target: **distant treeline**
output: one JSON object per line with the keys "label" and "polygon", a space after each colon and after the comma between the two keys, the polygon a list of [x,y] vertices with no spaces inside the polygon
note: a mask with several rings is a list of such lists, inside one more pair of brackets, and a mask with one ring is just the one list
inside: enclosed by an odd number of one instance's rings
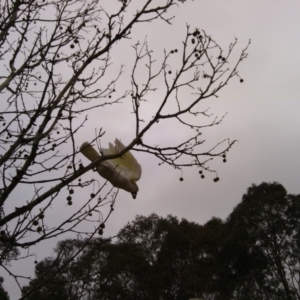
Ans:
{"label": "distant treeline", "polygon": [[[121,229],[116,237],[112,239],[94,238],[90,240],[65,240],[58,243],[53,257],[49,257],[36,264],[35,271],[36,278],[31,281],[29,285],[23,288],[23,295],[30,292],[25,300],[67,300],[131,299],[146,300],[163,300],[188,299],[198,297],[217,300],[230,299],[252,300],[261,299],[283,300],[300,299],[299,283],[300,265],[300,195],[289,195],[283,186],[277,183],[263,183],[259,185],[252,185],[237,206],[225,221],[215,217],[202,225],[169,215],[166,219],[154,214],[147,217],[139,216]],[[84,247],[79,255],[75,254]]]}

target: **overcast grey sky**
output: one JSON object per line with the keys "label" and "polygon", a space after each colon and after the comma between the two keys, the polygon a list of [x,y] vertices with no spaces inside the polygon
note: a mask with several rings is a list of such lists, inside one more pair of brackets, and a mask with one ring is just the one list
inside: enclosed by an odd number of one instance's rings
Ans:
{"label": "overcast grey sky", "polygon": [[[184,182],[179,181],[181,173],[168,166],[158,167],[158,160],[154,157],[140,153],[135,154],[143,169],[142,178],[138,183],[140,189],[137,199],[133,200],[130,194],[120,191],[114,212],[106,224],[105,235],[110,236],[116,234],[120,228],[133,219],[137,214],[146,216],[153,213],[163,216],[172,215],[202,224],[214,216],[224,219],[240,201],[247,188],[253,183],[270,182],[276,181],[284,185],[289,193],[299,193],[300,147],[300,103],[300,2],[296,0],[255,0],[247,1],[235,0],[193,1],[187,0],[184,5],[171,11],[175,16],[172,27],[162,22],[144,24],[133,30],[132,43],[147,36],[149,47],[155,51],[154,57],[162,58],[164,49],[180,48],[186,32],[186,23],[195,28],[203,29],[226,50],[229,44],[238,38],[236,56],[247,45],[248,39],[253,40],[248,52],[250,56],[240,65],[239,72],[244,81],[242,85],[236,77],[219,94],[219,98],[204,103],[204,107],[210,107],[212,112],[219,116],[228,112],[221,126],[207,129],[204,133],[207,141],[219,141],[225,138],[235,139],[239,141],[229,153],[225,165],[220,158],[213,165],[218,171],[220,179],[218,183],[213,183],[213,176],[209,176],[204,180],[199,179],[198,169],[188,169],[183,172]],[[82,131],[79,143],[94,139],[95,128],[103,127],[107,134],[101,140],[103,148],[116,138],[120,138],[125,145],[134,138],[134,119],[126,103],[122,106],[113,106],[99,115],[90,114],[88,123]],[[125,63],[124,82],[128,79],[132,65],[133,51],[128,44],[127,48],[119,49],[113,65],[117,68],[120,63]],[[166,139],[171,142],[174,133],[153,128],[145,138],[162,142]],[[50,255],[58,239],[40,245],[38,251],[38,261]],[[20,294],[13,287],[13,281],[7,278],[3,285],[9,292],[12,300]],[[33,257],[31,262],[22,264],[22,269],[34,270]],[[120,128],[116,121],[122,120],[124,126]],[[63,210],[54,213],[63,215]]]}
{"label": "overcast grey sky", "polygon": [[[171,26],[161,23],[159,29],[154,24],[149,30],[143,28],[137,32],[141,35],[147,33],[150,48],[157,50],[157,57],[164,48],[169,49],[181,43],[186,31],[185,23],[203,29],[225,49],[237,36],[238,40],[237,53],[246,46],[248,39],[253,40],[249,49],[249,56],[240,67],[240,74],[245,81],[242,85],[234,78],[228,86],[221,91],[217,100],[213,99],[206,105],[218,115],[228,112],[223,124],[217,127],[206,129],[205,134],[206,139],[220,140],[228,137],[239,141],[228,154],[228,163],[224,164],[220,159],[215,165],[221,180],[215,184],[211,177],[204,180],[200,179],[196,169],[184,170],[184,182],[179,182],[180,173],[167,166],[158,168],[156,159],[140,153],[136,154],[143,167],[143,174],[139,183],[140,191],[137,200],[133,201],[130,195],[122,192],[117,202],[116,210],[109,220],[106,233],[116,233],[123,224],[133,219],[136,214],[148,215],[154,212],[163,216],[170,214],[200,223],[205,222],[214,216],[225,219],[239,201],[242,195],[252,183],[279,181],[291,193],[299,193],[299,177],[300,161],[299,157],[300,141],[299,97],[300,93],[300,55],[300,3],[296,1],[231,1],[188,1],[175,10],[176,18]],[[128,139],[118,134],[119,128],[107,129],[106,140],[113,140],[115,136],[122,138],[123,143],[129,142],[132,135],[128,127]],[[150,134],[159,136],[164,134],[153,130]]]}

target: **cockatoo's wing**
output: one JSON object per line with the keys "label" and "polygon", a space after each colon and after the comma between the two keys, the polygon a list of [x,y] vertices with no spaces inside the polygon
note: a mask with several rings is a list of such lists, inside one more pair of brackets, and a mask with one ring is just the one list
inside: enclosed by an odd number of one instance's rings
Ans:
{"label": "cockatoo's wing", "polygon": [[[119,168],[124,168],[131,172],[131,178],[135,181],[139,180],[140,179],[142,170],[140,165],[130,151],[127,151],[123,156],[114,160],[115,163],[121,167]],[[113,146],[110,142],[109,145],[109,151],[112,155],[121,151],[125,148],[124,144],[119,140],[115,138],[115,146]]]}
{"label": "cockatoo's wing", "polygon": [[109,164],[101,164],[97,166],[97,170],[100,175],[104,178],[108,180],[114,187],[120,188],[127,191],[131,193],[137,193],[138,191],[138,187],[135,182],[130,179],[130,175],[132,174],[125,169],[124,168],[120,168],[114,165],[112,169]]}

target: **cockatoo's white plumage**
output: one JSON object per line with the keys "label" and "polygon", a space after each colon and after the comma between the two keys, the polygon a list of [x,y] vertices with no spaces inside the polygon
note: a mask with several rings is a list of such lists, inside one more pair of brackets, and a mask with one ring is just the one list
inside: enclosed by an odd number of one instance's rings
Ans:
{"label": "cockatoo's white plumage", "polygon": [[[101,162],[97,167],[97,170],[100,175],[107,180],[112,183],[113,186],[123,189],[131,193],[135,199],[137,193],[139,189],[136,183],[136,181],[140,179],[142,170],[141,171],[141,166],[130,152],[131,151],[127,151],[122,157]],[[86,142],[81,145],[80,150],[83,155],[93,162],[102,156],[87,142]],[[121,141],[115,138],[115,146],[109,142],[109,149],[101,149],[103,155],[109,155],[118,153],[124,149],[125,147]]]}

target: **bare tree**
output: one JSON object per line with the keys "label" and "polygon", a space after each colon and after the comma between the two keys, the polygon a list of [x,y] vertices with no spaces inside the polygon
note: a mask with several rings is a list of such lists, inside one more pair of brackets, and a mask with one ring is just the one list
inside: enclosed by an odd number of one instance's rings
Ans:
{"label": "bare tree", "polygon": [[[170,7],[184,5],[183,1],[171,0],[115,1],[111,0],[108,6],[96,0],[1,0],[0,15],[0,54],[1,72],[0,76],[1,108],[0,146],[1,152],[0,162],[1,182],[0,207],[0,233],[1,265],[18,281],[18,276],[11,273],[5,261],[14,257],[11,252],[18,253],[18,248],[28,248],[42,241],[69,232],[91,237],[97,232],[101,234],[106,220],[112,212],[118,192],[112,189],[108,193],[103,192],[103,184],[84,201],[79,209],[69,214],[58,224],[48,226],[44,218],[50,208],[54,209],[63,196],[63,192],[68,191],[68,204],[72,205],[72,196],[75,188],[93,186],[96,180],[82,181],[80,177],[105,160],[120,157],[129,150],[146,152],[157,157],[159,161],[178,169],[193,167],[198,168],[200,174],[211,171],[214,175],[214,182],[219,180],[216,170],[210,169],[209,162],[218,157],[226,158],[226,154],[235,142],[228,139],[221,141],[212,148],[206,148],[200,132],[204,128],[219,125],[225,116],[211,119],[209,113],[201,107],[201,100],[217,96],[219,92],[234,76],[243,82],[236,69],[247,55],[248,44],[234,62],[230,61],[237,39],[224,51],[204,30],[188,28],[181,48],[165,51],[163,60],[158,67],[147,41],[134,43],[135,59],[131,75],[131,86],[122,92],[117,89],[123,66],[114,78],[109,73],[114,48],[122,46],[123,40],[132,38],[131,30],[142,23],[161,20],[171,25],[172,17],[169,12]],[[86,166],[82,164],[76,137],[88,119],[86,114],[92,110],[104,110],[108,105],[117,104],[122,101],[131,101],[136,125],[132,130],[132,140],[125,149],[114,155],[102,155],[100,159]],[[190,128],[190,136],[186,139],[182,138],[180,144],[164,146],[146,143],[142,137],[157,123],[169,119],[177,120],[181,126]],[[163,88],[164,96],[159,98],[155,112],[149,120],[144,120],[142,107],[150,102],[157,89],[157,81]],[[91,231],[80,230],[79,224],[92,221],[93,226]],[[98,127],[94,141],[99,141],[105,132]],[[144,77],[138,76],[138,68],[144,68]],[[106,215],[102,214],[103,207],[110,205]],[[177,56],[176,62],[171,58]]]}

